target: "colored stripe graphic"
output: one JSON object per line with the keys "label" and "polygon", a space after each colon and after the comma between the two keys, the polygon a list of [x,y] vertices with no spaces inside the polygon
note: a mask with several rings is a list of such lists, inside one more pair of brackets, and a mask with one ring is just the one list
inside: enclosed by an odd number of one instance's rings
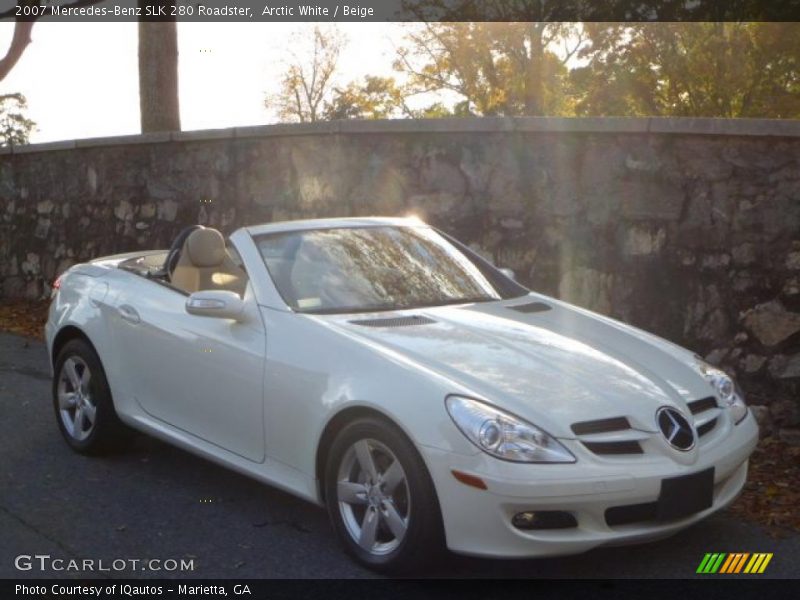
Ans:
{"label": "colored stripe graphic", "polygon": [[728,554],[727,558],[723,564],[719,572],[722,573],[729,573],[731,565],[736,562],[739,558],[739,554],[733,553]]}
{"label": "colored stripe graphic", "polygon": [[761,565],[759,570],[758,573],[763,573],[765,570],[768,564],[771,560],[773,556],[773,553],[768,553],[765,558]]}
{"label": "colored stripe graphic", "polygon": [[712,555],[710,553],[706,553],[703,559],[698,567],[696,571],[696,573],[703,573],[707,572],[705,570],[708,563],[709,562]]}
{"label": "colored stripe graphic", "polygon": [[697,570],[696,573],[712,574],[717,573],[718,570],[726,556],[726,553],[707,553]]}
{"label": "colored stripe graphic", "polygon": [[739,572],[744,564],[744,562],[749,555],[749,553],[730,553],[727,559],[718,573],[725,574],[731,574]]}
{"label": "colored stripe graphic", "polygon": [[737,574],[741,573],[754,574],[762,574],[773,557],[773,553],[706,553],[695,573],[706,574]]}
{"label": "colored stripe graphic", "polygon": [[734,573],[740,573],[746,561],[750,554],[748,553],[743,553],[740,559],[735,567]]}
{"label": "colored stripe graphic", "polygon": [[752,556],[750,561],[744,569],[744,573],[753,573],[751,574],[763,573],[771,559],[774,553],[757,553]]}

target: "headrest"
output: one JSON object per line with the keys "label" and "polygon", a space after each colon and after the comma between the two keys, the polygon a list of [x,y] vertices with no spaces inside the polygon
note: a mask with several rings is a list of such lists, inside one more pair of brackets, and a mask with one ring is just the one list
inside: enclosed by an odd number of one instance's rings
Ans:
{"label": "headrest", "polygon": [[210,228],[196,230],[190,234],[185,243],[185,249],[192,264],[196,267],[202,268],[219,266],[223,261],[226,254],[224,238],[219,231]]}

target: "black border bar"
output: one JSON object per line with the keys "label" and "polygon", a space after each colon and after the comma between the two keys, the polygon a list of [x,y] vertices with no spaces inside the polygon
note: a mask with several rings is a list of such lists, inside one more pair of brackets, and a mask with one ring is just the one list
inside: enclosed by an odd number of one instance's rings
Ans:
{"label": "black border bar", "polygon": [[136,21],[222,22],[434,22],[438,21],[535,22],[682,22],[800,21],[800,0],[464,0],[283,0],[0,0],[0,19],[41,20],[52,22],[113,22]]}
{"label": "black border bar", "polygon": [[[745,600],[770,594],[788,598],[790,589],[796,591],[796,581],[758,578],[748,576],[732,577],[706,577],[705,579],[649,580],[559,580],[555,579],[515,580],[428,580],[410,579],[298,580],[276,579],[219,580],[97,579],[27,580],[5,579],[0,584],[0,593],[5,600],[29,598],[123,600],[133,598],[162,598],[166,600],[186,600],[200,598],[207,600],[253,599],[286,600],[314,599],[327,600],[379,600],[384,598],[402,600],[469,600],[473,598],[484,600],[554,598],[561,600],[597,600],[628,597],[652,600],[659,598],[691,598],[702,594],[704,600]],[[100,594],[87,592],[65,593],[75,589],[101,588]],[[26,586],[30,590],[38,586],[39,592],[19,592],[17,585]],[[180,586],[202,591],[180,592]]]}

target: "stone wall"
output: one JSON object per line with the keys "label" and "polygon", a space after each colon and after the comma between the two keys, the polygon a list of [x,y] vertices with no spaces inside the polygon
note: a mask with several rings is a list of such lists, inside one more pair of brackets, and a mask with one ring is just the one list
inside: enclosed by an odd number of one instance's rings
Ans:
{"label": "stone wall", "polygon": [[74,262],[116,252],[167,246],[181,227],[193,223],[209,224],[228,232],[243,224],[307,217],[416,213],[515,270],[524,284],[645,328],[697,351],[736,373],[763,423],[793,436],[800,418],[800,122],[696,119],[573,119],[523,118],[330,123],[137,136],[22,147],[0,153],[0,294],[41,298],[56,275]]}

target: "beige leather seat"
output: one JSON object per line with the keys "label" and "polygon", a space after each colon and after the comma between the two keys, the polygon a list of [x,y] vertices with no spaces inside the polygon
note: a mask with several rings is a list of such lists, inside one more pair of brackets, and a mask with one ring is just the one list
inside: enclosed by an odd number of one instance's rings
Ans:
{"label": "beige leather seat", "polygon": [[211,228],[203,228],[191,233],[184,243],[180,257],[171,277],[172,285],[190,293],[201,290],[229,290],[243,295],[247,281],[247,274],[233,262],[226,250],[224,239],[220,232]]}

